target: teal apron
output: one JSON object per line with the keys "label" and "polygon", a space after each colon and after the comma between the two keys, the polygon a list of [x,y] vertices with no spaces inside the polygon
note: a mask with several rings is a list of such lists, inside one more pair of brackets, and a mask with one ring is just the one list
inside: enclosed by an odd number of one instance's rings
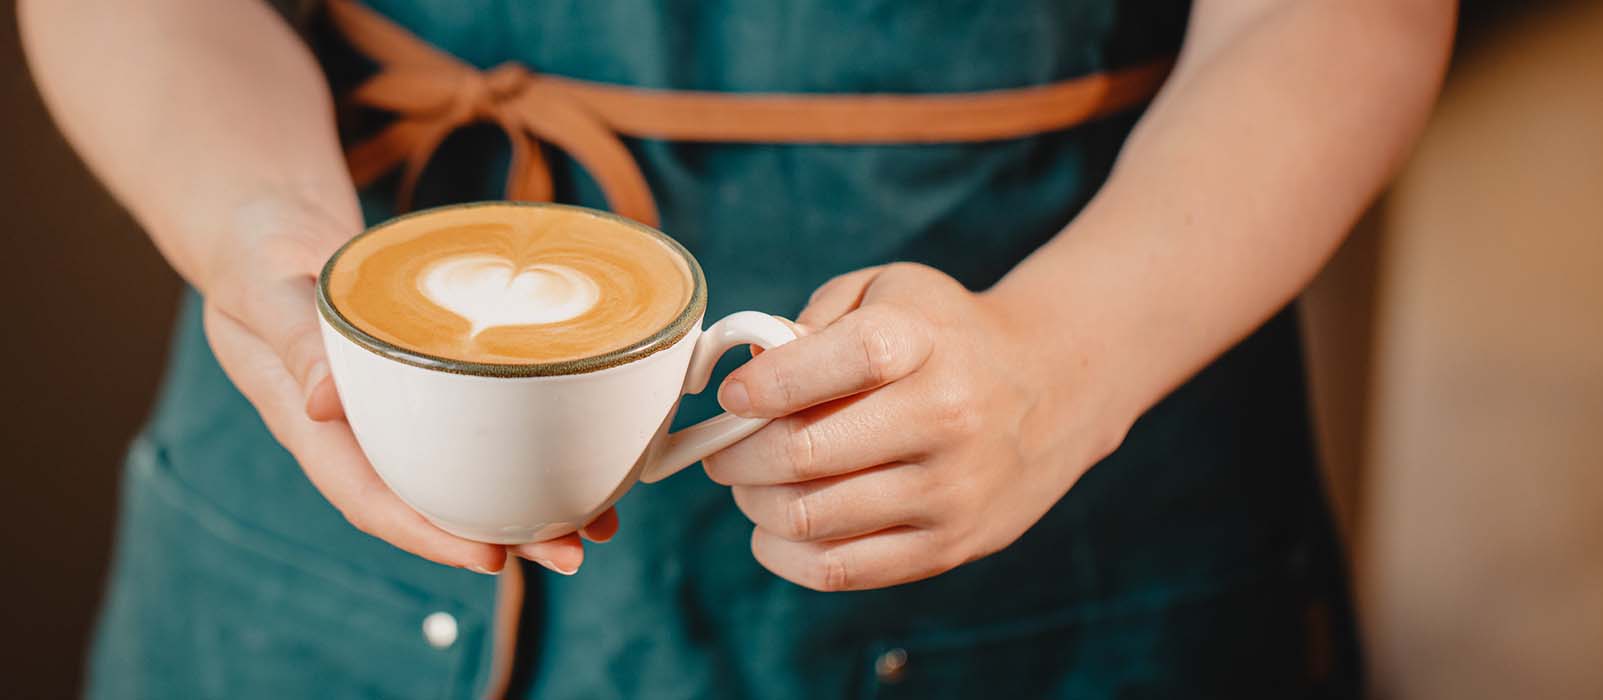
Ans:
{"label": "teal apron", "polygon": [[[748,551],[751,527],[723,489],[693,470],[630,493],[619,505],[624,527],[613,542],[590,548],[580,574],[564,578],[530,567],[512,694],[536,698],[1351,697],[1358,691],[1356,654],[1345,580],[1312,455],[1295,318],[1288,309],[1140,418],[1119,450],[1092,469],[1024,538],[998,554],[929,580],[876,591],[824,594],[797,587],[761,569]],[[92,656],[90,696],[102,698],[471,697],[488,684],[494,579],[425,562],[355,530],[323,500],[224,376],[202,338],[197,298],[180,315],[168,377],[153,418],[129,453],[115,566]],[[1166,1],[1042,0],[1014,3],[944,0],[679,2],[464,0],[371,0],[372,6],[431,43],[483,69],[513,60],[541,72],[621,85],[735,92],[948,93],[1047,83],[1173,54],[1183,34],[1187,3]],[[661,210],[662,227],[696,254],[710,280],[710,318],[748,307],[794,315],[817,285],[842,272],[895,260],[922,261],[982,290],[1061,229],[1103,182],[1138,113],[1054,133],[988,143],[869,146],[715,144],[628,140]],[[509,152],[503,136],[486,127],[463,129],[441,148],[418,188],[418,206],[499,197]],[[321,23],[308,31],[337,90],[347,89],[373,69]],[[561,153],[549,152],[558,200],[605,207],[595,182]],[[370,223],[394,214],[393,178],[362,193]],[[717,409],[708,394],[686,401],[678,422],[699,420]]]}

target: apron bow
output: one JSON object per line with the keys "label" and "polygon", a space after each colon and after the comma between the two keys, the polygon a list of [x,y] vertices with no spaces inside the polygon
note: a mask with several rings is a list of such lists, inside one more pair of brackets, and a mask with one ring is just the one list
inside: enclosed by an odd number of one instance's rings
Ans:
{"label": "apron bow", "polygon": [[[373,137],[350,148],[345,154],[355,183],[363,187],[399,166],[403,167],[396,203],[402,211],[410,209],[420,175],[437,148],[451,133],[471,123],[492,122],[506,133],[513,152],[506,188],[507,199],[549,202],[553,196],[552,176],[539,144],[547,142],[574,157],[597,180],[610,207],[617,213],[656,227],[658,213],[643,174],[619,137],[558,82],[543,78],[512,62],[483,72],[408,35],[402,37],[412,45],[388,61],[390,50],[371,54],[382,63],[381,71],[350,93],[351,103],[395,113],[396,120]],[[377,39],[393,50],[396,40],[364,29],[377,27],[371,20],[353,22],[358,6],[332,2],[332,16],[349,37],[354,31],[370,43]]]}

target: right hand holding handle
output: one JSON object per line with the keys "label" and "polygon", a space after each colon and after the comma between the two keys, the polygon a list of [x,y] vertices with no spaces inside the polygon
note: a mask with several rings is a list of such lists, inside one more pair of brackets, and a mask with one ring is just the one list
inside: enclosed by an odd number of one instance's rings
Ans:
{"label": "right hand holding handle", "polygon": [[[742,311],[730,315],[708,327],[698,339],[691,358],[683,390],[686,395],[699,393],[706,388],[715,364],[724,353],[738,345],[753,345],[764,350],[797,339],[799,332],[797,325],[780,318],[753,311]],[[666,436],[646,466],[640,478],[645,483],[656,482],[756,432],[771,420],[766,418],[743,418],[726,412]]]}

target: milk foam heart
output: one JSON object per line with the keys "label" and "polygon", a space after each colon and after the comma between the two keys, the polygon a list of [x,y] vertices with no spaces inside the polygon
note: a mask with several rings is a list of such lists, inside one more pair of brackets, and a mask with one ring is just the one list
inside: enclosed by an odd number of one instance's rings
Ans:
{"label": "milk foam heart", "polygon": [[557,323],[577,317],[594,307],[600,298],[600,290],[596,283],[578,271],[562,265],[534,264],[517,270],[512,262],[498,256],[482,254],[467,254],[442,259],[425,268],[418,281],[419,288],[430,301],[469,321],[473,337],[492,327]]}

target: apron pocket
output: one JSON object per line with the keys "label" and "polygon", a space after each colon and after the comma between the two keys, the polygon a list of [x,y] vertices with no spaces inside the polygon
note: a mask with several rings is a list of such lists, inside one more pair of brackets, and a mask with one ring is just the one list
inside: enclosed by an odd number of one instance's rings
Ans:
{"label": "apron pocket", "polygon": [[165,470],[160,448],[141,438],[131,451],[123,500],[117,561],[93,655],[90,695],[99,697],[334,698],[445,698],[469,694],[485,630],[484,616],[460,604],[344,565],[328,556],[301,551],[293,544],[243,525],[188,491]]}

